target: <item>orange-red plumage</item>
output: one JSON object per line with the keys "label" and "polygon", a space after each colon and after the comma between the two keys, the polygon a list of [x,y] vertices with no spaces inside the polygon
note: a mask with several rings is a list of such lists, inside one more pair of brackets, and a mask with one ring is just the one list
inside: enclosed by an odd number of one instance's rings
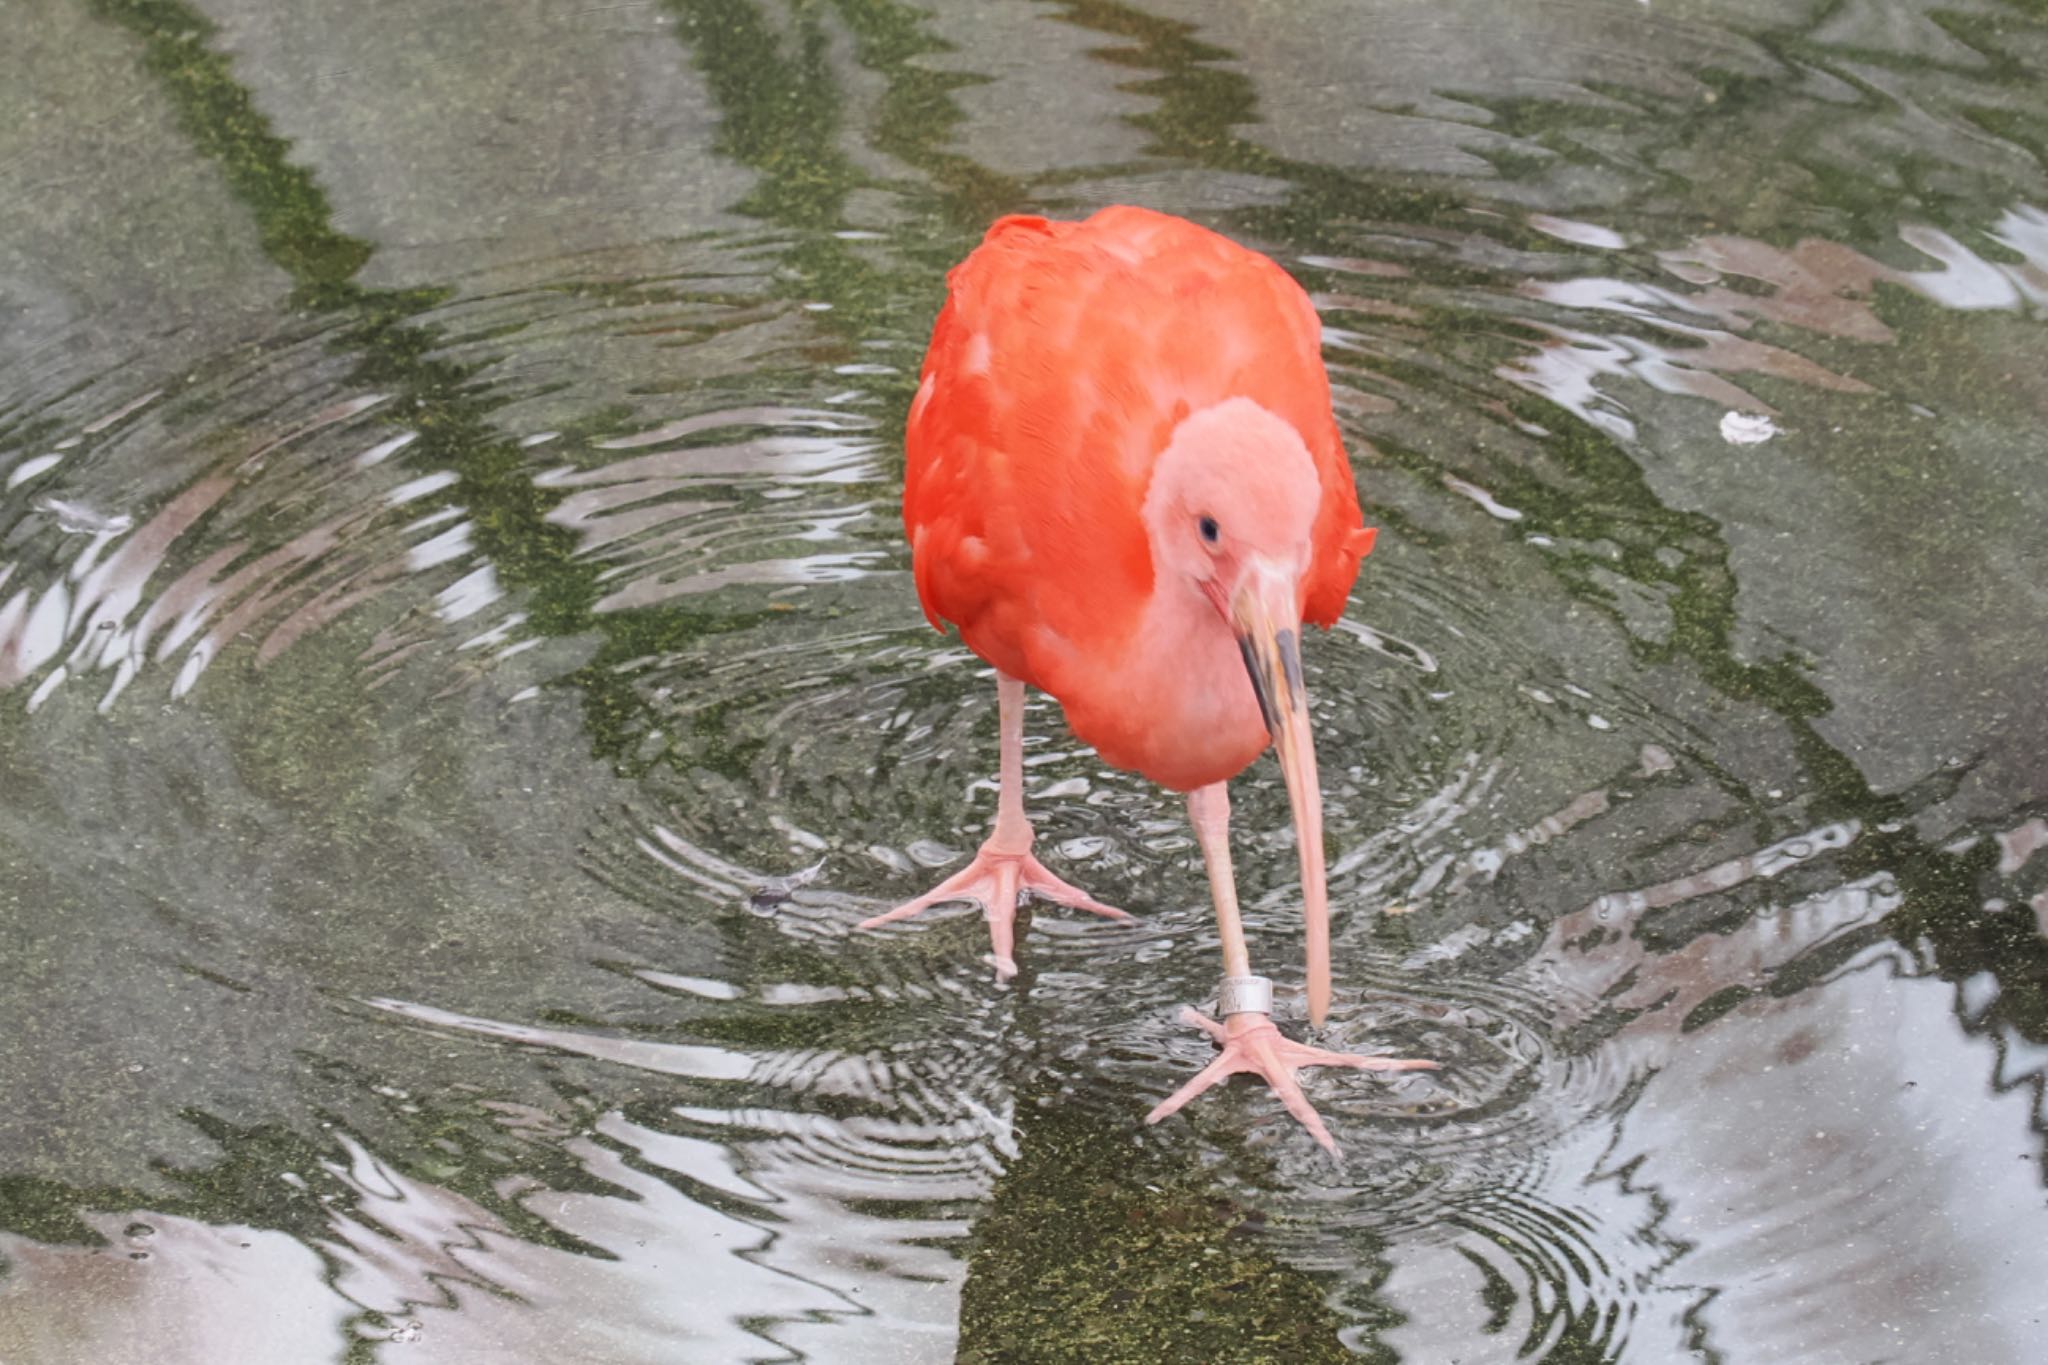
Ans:
{"label": "orange-red plumage", "polygon": [[904,508],[919,597],[934,625],[951,621],[972,649],[1004,672],[1061,698],[1076,733],[1110,760],[1182,790],[1224,779],[1245,765],[1263,744],[1249,682],[1238,676],[1256,742],[1250,747],[1226,737],[1160,734],[1162,707],[1128,676],[1098,667],[1124,652],[1156,583],[1141,513],[1155,463],[1182,419],[1231,398],[1248,398],[1292,426],[1313,459],[1320,491],[1301,588],[1302,618],[1326,626],[1339,617],[1371,534],[1363,531],[1352,473],[1333,417],[1315,310],[1299,286],[1273,262],[1195,224],[1142,209],[1119,206],[1077,223],[1005,217],[949,276],[949,297],[936,325],[907,427]]}

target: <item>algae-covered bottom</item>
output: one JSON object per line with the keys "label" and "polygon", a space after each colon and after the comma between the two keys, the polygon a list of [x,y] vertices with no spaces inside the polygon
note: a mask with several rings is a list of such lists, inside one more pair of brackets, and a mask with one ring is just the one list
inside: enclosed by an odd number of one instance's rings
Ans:
{"label": "algae-covered bottom", "polygon": [[[2046,1357],[2042,1078],[2048,1059],[2048,600],[2039,541],[2048,259],[2044,16],[2027,3],[1239,5],[692,2],[291,6],[245,0],[62,0],[16,18],[1,55],[0,465],[0,1355],[13,1362],[1211,1360],[1842,1362]],[[896,507],[900,431],[946,272],[999,212],[1083,213],[1121,201],[1183,213],[1273,255],[1311,291],[1368,521],[1382,530],[1343,622],[1304,646],[1326,803],[1339,996],[1320,1043],[1441,1059],[1439,1073],[1310,1078],[1344,1156],[1330,1161],[1255,1084],[1226,1086],[1155,1129],[1140,1118],[1211,1054],[1177,1014],[1214,993],[1218,948],[1179,800],[1102,764],[1031,698],[1026,792],[1048,866],[1139,916],[1128,926],[1037,907],[1014,983],[993,982],[972,908],[858,935],[851,926],[959,864],[994,814],[995,693],[980,663],[918,614]],[[1300,931],[1285,793],[1263,760],[1233,790],[1246,923],[1298,1030]]]}

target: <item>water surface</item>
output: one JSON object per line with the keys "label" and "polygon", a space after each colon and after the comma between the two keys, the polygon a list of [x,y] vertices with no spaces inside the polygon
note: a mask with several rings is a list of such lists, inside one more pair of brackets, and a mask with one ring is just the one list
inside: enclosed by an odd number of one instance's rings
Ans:
{"label": "water surface", "polygon": [[[0,1358],[12,1361],[790,1360],[2029,1361],[2048,1353],[2042,1099],[2048,1047],[2048,566],[2039,437],[2048,408],[2048,22],[2035,4],[901,4],[893,2],[281,6],[246,0],[59,0],[11,17],[0,66],[0,1094]],[[1339,629],[1309,643],[1338,925],[1331,1045],[1439,1057],[1441,1073],[1312,1084],[1346,1157],[1329,1162],[1255,1086],[1231,1086],[1156,1130],[1138,1120],[1209,1053],[1175,1016],[1215,988],[1215,927],[1179,800],[1104,766],[1032,699],[1027,796],[1054,868],[1140,914],[1132,926],[1041,913],[1004,988],[971,908],[864,935],[851,926],[965,856],[993,817],[994,691],[985,668],[917,612],[896,512],[900,427],[945,270],[1001,211],[1077,214],[1120,201],[1183,212],[1272,254],[1312,292],[1377,548]],[[1299,940],[1284,792],[1268,763],[1238,783],[1239,867],[1255,953],[1298,1023]]]}

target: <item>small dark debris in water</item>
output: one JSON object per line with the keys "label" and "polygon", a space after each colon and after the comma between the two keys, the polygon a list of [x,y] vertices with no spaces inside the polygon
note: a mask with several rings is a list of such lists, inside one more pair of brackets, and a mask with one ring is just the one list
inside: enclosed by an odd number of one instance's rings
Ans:
{"label": "small dark debris in water", "polygon": [[756,915],[767,916],[774,914],[777,908],[791,899],[795,891],[813,881],[821,872],[825,865],[825,859],[820,859],[817,863],[789,875],[768,880],[751,893],[747,902],[749,910]]}

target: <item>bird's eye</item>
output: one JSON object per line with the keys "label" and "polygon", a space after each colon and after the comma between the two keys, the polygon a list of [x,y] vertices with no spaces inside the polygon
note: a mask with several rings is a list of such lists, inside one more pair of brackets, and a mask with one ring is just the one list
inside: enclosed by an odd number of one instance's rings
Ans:
{"label": "bird's eye", "polygon": [[1205,541],[1212,545],[1218,542],[1220,531],[1217,521],[1211,516],[1204,515],[1199,518],[1198,527],[1201,535]]}

